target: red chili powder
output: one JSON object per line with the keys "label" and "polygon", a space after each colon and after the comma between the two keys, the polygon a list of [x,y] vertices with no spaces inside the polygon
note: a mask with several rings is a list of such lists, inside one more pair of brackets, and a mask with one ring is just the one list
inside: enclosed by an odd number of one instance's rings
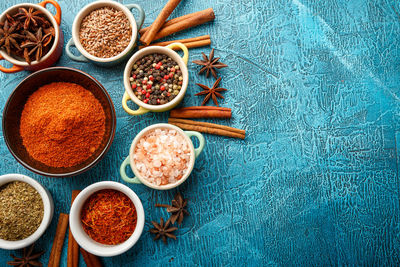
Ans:
{"label": "red chili powder", "polygon": [[28,99],[22,112],[20,124],[20,134],[24,145],[31,157],[51,167],[71,167],[81,163],[88,159],[99,147],[105,134],[105,113],[100,102],[95,97],[92,93],[81,86],[73,83],[58,82],[48,84],[43,86],[33,93]]}
{"label": "red chili powder", "polygon": [[105,189],[107,190],[101,190],[90,196],[83,206],[81,214],[81,220],[84,231],[94,240],[102,244],[111,245],[117,245],[127,240],[135,230],[137,221],[137,215],[135,207],[132,201],[122,192],[115,190]]}

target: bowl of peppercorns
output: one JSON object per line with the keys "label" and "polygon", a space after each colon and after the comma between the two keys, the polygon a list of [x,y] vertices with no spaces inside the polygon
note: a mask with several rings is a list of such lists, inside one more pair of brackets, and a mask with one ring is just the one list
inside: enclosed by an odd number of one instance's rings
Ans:
{"label": "bowl of peppercorns", "polygon": [[[185,95],[188,83],[188,72],[187,68],[188,54],[188,50],[185,45],[178,43],[174,43],[165,47],[157,46],[151,46],[140,50],[133,55],[128,62],[125,68],[124,75],[124,82],[125,92],[122,101],[123,108],[129,115],[141,115],[150,112],[162,112],[170,110],[179,104]],[[132,110],[127,104],[129,99],[139,106],[138,110]],[[183,51],[183,57],[173,50],[178,48]]]}

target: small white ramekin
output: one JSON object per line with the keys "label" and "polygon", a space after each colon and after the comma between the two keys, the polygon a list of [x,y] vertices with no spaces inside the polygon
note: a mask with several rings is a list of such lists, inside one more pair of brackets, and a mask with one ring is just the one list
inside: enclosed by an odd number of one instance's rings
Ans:
{"label": "small white ramekin", "polygon": [[24,239],[16,241],[11,241],[0,239],[0,249],[14,250],[27,247],[32,244],[41,237],[47,228],[50,224],[53,216],[54,210],[54,206],[52,197],[49,191],[45,188],[38,182],[32,178],[21,174],[8,174],[0,176],[0,186],[12,182],[18,181],[25,182],[33,187],[40,195],[42,199],[44,208],[44,212],[43,219],[40,225],[36,231],[30,236]]}
{"label": "small white ramekin", "polygon": [[[151,188],[159,190],[168,190],[176,187],[185,182],[191,173],[193,169],[195,162],[196,158],[200,155],[205,145],[205,140],[202,134],[198,132],[194,131],[184,131],[178,127],[174,125],[166,123],[159,123],[147,127],[137,134],[132,143],[129,151],[129,155],[123,162],[120,167],[120,174],[122,178],[125,182],[139,184],[143,184]],[[150,131],[158,128],[165,129],[173,130],[177,131],[180,135],[184,137],[191,151],[191,155],[188,169],[183,177],[174,183],[172,183],[165,185],[156,185],[149,182],[146,178],[142,177],[136,167],[134,160],[134,154],[137,144],[142,137]],[[128,177],[125,170],[129,164],[135,176],[134,178]],[[191,137],[196,137],[199,141],[199,148],[194,148]]]}
{"label": "small white ramekin", "polygon": [[[70,211],[70,219],[69,217],[70,228],[73,235],[78,244],[85,250],[95,255],[103,257],[112,257],[123,253],[133,247],[140,237],[144,228],[145,216],[143,206],[138,196],[128,187],[120,183],[111,181],[104,181],[90,185],[80,192],[74,201]],[[125,194],[134,204],[137,214],[137,222],[136,227],[132,235],[123,243],[116,245],[106,245],[95,241],[87,235],[82,226],[81,219],[81,214],[82,208],[88,198],[95,192],[106,189],[110,189],[119,191]]]}
{"label": "small white ramekin", "polygon": [[[136,45],[138,31],[141,27],[145,18],[145,14],[142,8],[136,4],[122,4],[115,1],[105,0],[100,0],[89,3],[81,9],[74,19],[72,27],[72,38],[68,42],[65,49],[67,56],[74,61],[87,62],[92,62],[100,66],[109,67],[119,64],[132,54]],[[101,58],[90,54],[84,49],[80,41],[79,32],[82,21],[89,13],[102,7],[111,7],[124,13],[130,22],[132,29],[132,33],[130,42],[126,48],[122,52],[115,56],[107,58]],[[77,50],[82,54],[76,57],[70,50],[70,46],[75,46]],[[139,13],[139,17],[137,21],[130,10],[132,9],[137,9]]]}

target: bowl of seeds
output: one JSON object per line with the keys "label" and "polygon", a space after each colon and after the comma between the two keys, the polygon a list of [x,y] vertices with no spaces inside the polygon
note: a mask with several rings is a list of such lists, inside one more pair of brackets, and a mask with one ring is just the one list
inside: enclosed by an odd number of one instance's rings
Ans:
{"label": "bowl of seeds", "polygon": [[50,193],[37,181],[27,176],[19,174],[8,174],[0,176],[0,249],[15,250],[29,246],[41,237],[51,222],[54,210],[53,200]]}
{"label": "bowl of seeds", "polygon": [[[187,68],[188,54],[188,50],[186,46],[181,43],[174,43],[165,47],[157,46],[150,46],[140,50],[133,55],[126,65],[124,72],[124,83],[125,91],[122,102],[123,107],[126,112],[131,115],[141,115],[151,111],[154,112],[162,112],[170,110],[179,104],[185,95],[188,83],[188,72]],[[136,110],[132,110],[128,105],[129,99],[140,107]],[[172,49],[177,47],[182,50],[184,55],[182,57]]]}
{"label": "bowl of seeds", "polygon": [[[136,45],[138,31],[142,26],[145,16],[143,9],[138,4],[128,4],[124,5],[117,2],[104,0],[90,3],[80,10],[73,22],[72,29],[72,37],[68,42],[65,49],[66,53],[72,60],[82,62],[91,62],[104,67],[109,67],[117,64],[121,62],[131,55]],[[131,9],[135,9],[139,12],[139,17],[136,21]],[[75,47],[81,55],[76,55],[71,52],[71,46]]]}
{"label": "bowl of seeds", "polygon": [[[0,60],[4,59],[14,65],[9,68],[0,66],[0,71],[7,73],[12,73],[24,70],[34,71],[54,65],[62,54],[64,39],[60,26],[61,22],[61,9],[58,3],[53,0],[46,0],[38,4],[25,3],[12,6],[3,12],[0,16]],[[56,10],[55,16],[45,7],[48,3],[54,6]]]}

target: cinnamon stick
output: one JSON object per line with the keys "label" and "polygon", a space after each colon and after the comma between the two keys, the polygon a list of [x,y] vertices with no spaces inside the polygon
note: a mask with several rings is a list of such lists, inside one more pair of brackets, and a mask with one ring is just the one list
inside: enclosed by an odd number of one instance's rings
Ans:
{"label": "cinnamon stick", "polygon": [[58,267],[60,262],[61,255],[64,241],[66,232],[68,225],[69,216],[68,214],[60,213],[57,227],[55,236],[54,238],[52,247],[48,264],[48,267]]}
{"label": "cinnamon stick", "polygon": [[[193,16],[199,16],[201,13],[206,12],[206,10],[209,10],[213,8],[211,8],[208,9],[192,13],[182,16],[172,19],[167,21],[163,24],[161,29],[166,28],[164,27],[170,26],[174,24],[185,20]],[[140,35],[142,35],[149,30],[150,26],[148,27],[143,28],[139,31]],[[208,12],[210,11],[207,11]]]}
{"label": "cinnamon stick", "polygon": [[80,251],[87,266],[88,267],[101,267],[103,266],[99,258],[96,256],[90,253],[89,253],[82,248],[80,248]]}
{"label": "cinnamon stick", "polygon": [[[215,19],[215,15],[213,10],[214,9],[211,8],[195,13],[184,20],[179,21],[175,23],[165,27],[162,27],[153,38],[152,41],[155,40],[159,39],[177,32],[193,27],[206,23]],[[147,46],[150,43],[146,43]],[[146,37],[146,32],[145,35]]]}
{"label": "cinnamon stick", "polygon": [[[191,38],[175,40],[162,42],[154,43],[153,43],[148,46],[166,46],[173,43],[178,42],[182,43],[183,44],[188,48],[193,48],[205,46],[210,45],[211,43],[210,35],[203,35],[205,36],[200,36]],[[178,47],[171,48],[175,50],[181,49]],[[145,47],[147,46],[139,46],[139,50]]]}
{"label": "cinnamon stick", "polygon": [[[201,47],[211,45],[211,39],[205,39],[207,40],[202,40],[198,41],[185,43],[185,45],[188,49],[193,48]],[[171,49],[175,50],[179,50],[179,48],[178,47],[174,47]]]}
{"label": "cinnamon stick", "polygon": [[171,110],[170,112],[170,116],[174,118],[231,118],[232,114],[231,109],[229,108],[220,107],[206,106],[194,106],[192,107],[187,107],[176,109]]}
{"label": "cinnamon stick", "polygon": [[[67,266],[70,267],[78,267],[79,259],[79,246],[73,236],[71,232],[71,230],[69,227],[68,240],[67,260]],[[71,207],[76,197],[80,192],[80,190],[73,190],[72,192],[71,205]]]}
{"label": "cinnamon stick", "polygon": [[201,132],[205,133],[218,135],[243,139],[245,138],[245,130],[238,129],[227,126],[211,123],[195,121],[175,118],[169,118],[168,123],[175,125],[185,130],[189,130]]}
{"label": "cinnamon stick", "polygon": [[169,0],[167,4],[164,7],[154,22],[153,22],[148,31],[140,40],[140,41],[146,45],[149,45],[154,39],[154,38],[168,17],[181,1],[182,0]]}

